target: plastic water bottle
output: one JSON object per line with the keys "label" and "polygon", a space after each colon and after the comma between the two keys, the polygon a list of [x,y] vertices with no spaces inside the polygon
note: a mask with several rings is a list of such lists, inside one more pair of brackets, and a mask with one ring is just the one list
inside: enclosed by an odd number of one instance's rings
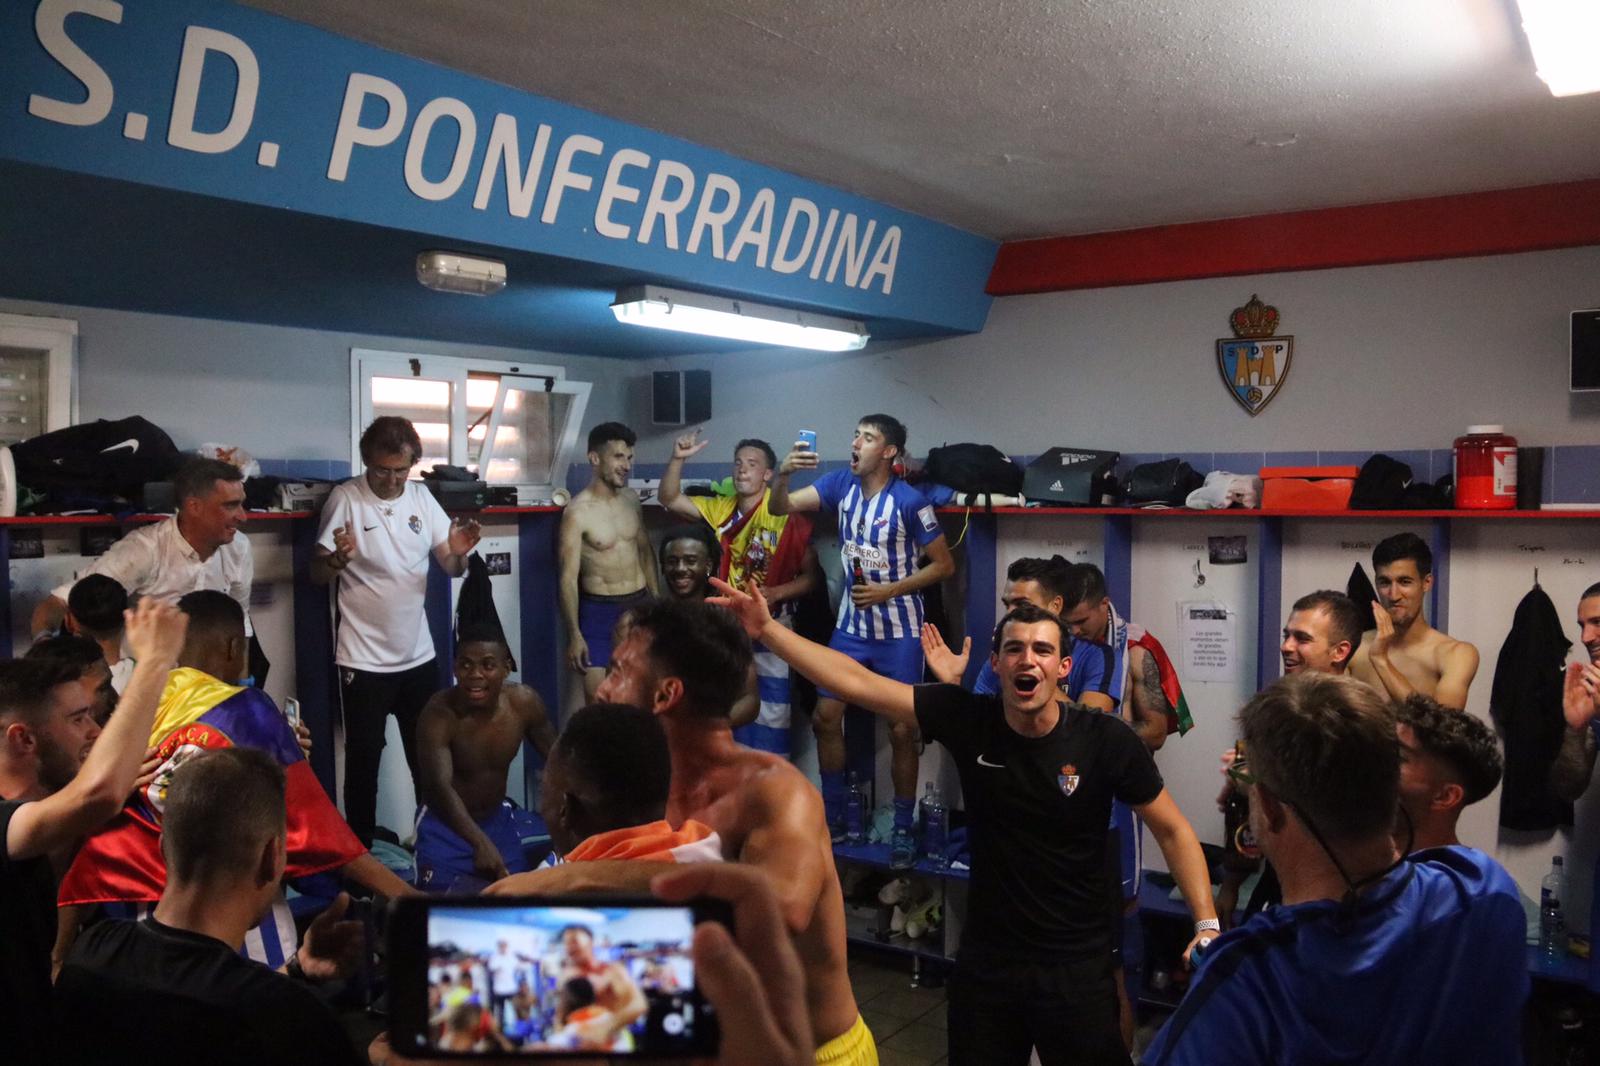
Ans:
{"label": "plastic water bottle", "polygon": [[851,773],[846,800],[846,844],[859,845],[865,842],[864,813],[867,806],[864,787],[857,774]]}
{"label": "plastic water bottle", "polygon": [[942,869],[947,865],[946,849],[948,822],[948,812],[936,784],[930,780],[926,787],[925,795],[921,802],[922,838],[922,850],[930,865],[937,869]]}
{"label": "plastic water bottle", "polygon": [[1540,933],[1540,952],[1542,960],[1548,965],[1558,965],[1566,959],[1568,953],[1567,936],[1564,919],[1564,901],[1566,897],[1566,883],[1563,858],[1555,855],[1552,860],[1552,870],[1543,880],[1541,887]]}

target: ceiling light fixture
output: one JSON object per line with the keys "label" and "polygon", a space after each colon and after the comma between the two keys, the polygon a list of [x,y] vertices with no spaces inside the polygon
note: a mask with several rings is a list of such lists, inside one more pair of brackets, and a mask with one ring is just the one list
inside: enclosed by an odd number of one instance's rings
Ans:
{"label": "ceiling light fixture", "polygon": [[1538,77],[1546,83],[1551,93],[1558,97],[1600,92],[1600,5],[1593,0],[1518,0],[1523,26],[1535,63]]}
{"label": "ceiling light fixture", "polygon": [[730,339],[824,351],[850,351],[862,349],[870,338],[862,322],[778,307],[655,286],[647,285],[621,289],[611,307],[617,320],[622,323]]}
{"label": "ceiling light fixture", "polygon": [[505,288],[507,275],[505,263],[499,261],[443,251],[426,251],[418,255],[416,262],[416,276],[421,284],[435,291],[485,296],[497,293]]}

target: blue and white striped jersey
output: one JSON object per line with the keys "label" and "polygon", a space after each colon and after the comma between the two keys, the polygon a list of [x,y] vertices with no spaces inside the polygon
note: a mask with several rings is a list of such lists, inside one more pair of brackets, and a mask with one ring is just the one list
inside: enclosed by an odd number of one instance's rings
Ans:
{"label": "blue and white striped jersey", "polygon": [[924,615],[920,593],[898,596],[867,609],[856,609],[848,593],[850,577],[857,559],[868,583],[885,584],[902,580],[915,573],[921,549],[943,535],[933,505],[916,489],[895,477],[871,499],[865,496],[859,479],[844,468],[824,475],[813,484],[825,508],[837,511],[842,562],[847,584],[841,599],[836,628],[861,639],[882,640],[919,637]]}

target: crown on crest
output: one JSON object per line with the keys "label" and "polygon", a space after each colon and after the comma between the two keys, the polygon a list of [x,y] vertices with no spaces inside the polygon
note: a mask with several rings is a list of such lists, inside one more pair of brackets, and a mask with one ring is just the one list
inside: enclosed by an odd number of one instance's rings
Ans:
{"label": "crown on crest", "polygon": [[1262,303],[1257,295],[1253,294],[1251,300],[1245,305],[1236,309],[1231,313],[1229,323],[1236,337],[1251,339],[1267,338],[1273,336],[1279,323],[1279,313],[1276,308]]}

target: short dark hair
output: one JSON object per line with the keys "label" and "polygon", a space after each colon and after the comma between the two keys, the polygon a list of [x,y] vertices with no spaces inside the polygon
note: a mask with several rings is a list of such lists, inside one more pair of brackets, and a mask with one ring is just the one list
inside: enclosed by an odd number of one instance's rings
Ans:
{"label": "short dark hair", "polygon": [[1348,641],[1351,646],[1351,652],[1344,662],[1348,664],[1361,644],[1365,619],[1361,610],[1349,596],[1333,590],[1318,590],[1296,599],[1290,613],[1302,611],[1320,611],[1328,615],[1333,642]]}
{"label": "short dark hair", "polygon": [[1580,601],[1593,597],[1600,596],[1600,581],[1588,587],[1580,596]]}
{"label": "short dark hair", "polygon": [[573,1009],[580,1009],[594,1004],[597,1000],[597,994],[592,981],[585,977],[577,976],[564,982],[561,991],[568,999]]}
{"label": "short dark hair", "polygon": [[726,717],[744,689],[752,658],[750,639],[728,610],[701,601],[657,599],[633,608],[633,629],[650,633],[649,659],[658,672],[682,680],[686,706],[696,714],[711,717]]}
{"label": "short dark hair", "polygon": [[36,726],[44,719],[51,706],[50,694],[58,685],[78,682],[82,669],[58,659],[24,659],[0,660],[0,720],[18,719]]}
{"label": "short dark hair", "polygon": [[189,618],[187,642],[193,642],[196,638],[213,639],[244,633],[245,619],[243,610],[239,603],[225,593],[214,590],[198,590],[186,594],[178,600],[177,607]]}
{"label": "short dark hair", "polygon": [[1064,585],[1064,609],[1074,608],[1086,602],[1097,602],[1107,597],[1108,593],[1104,575],[1098,566],[1091,563],[1077,563],[1070,566]]}
{"label": "short dark hair", "polygon": [[231,463],[212,458],[195,457],[185,461],[173,477],[175,499],[179,507],[188,499],[205,497],[212,491],[216,482],[238,483],[245,479],[240,468]]}
{"label": "short dark hair", "polygon": [[586,452],[597,452],[611,441],[619,440],[629,447],[636,445],[637,437],[634,431],[623,423],[611,421],[599,424],[590,431],[587,438]]}
{"label": "short dark hair", "polygon": [[565,926],[559,929],[556,934],[555,939],[559,941],[565,937],[566,933],[575,931],[582,933],[592,941],[594,940],[594,933],[588,926],[581,924],[574,923]]}
{"label": "short dark hair", "polygon": [[1427,543],[1414,533],[1404,532],[1386,538],[1378,543],[1372,552],[1372,562],[1375,570],[1392,564],[1403,559],[1413,559],[1420,575],[1425,577],[1431,574],[1433,563],[1432,553]]}
{"label": "short dark hair", "polygon": [[1487,797],[1501,781],[1504,763],[1498,742],[1493,732],[1481,719],[1467,712],[1446,708],[1426,695],[1414,693],[1395,705],[1396,720],[1412,729],[1418,749],[1443,763],[1464,793],[1463,807]]}
{"label": "short dark hair", "polygon": [[1054,623],[1058,631],[1058,651],[1065,651],[1067,636],[1065,628],[1057,615],[1031,603],[1022,603],[1011,609],[1000,619],[994,630],[992,640],[992,651],[999,652],[1005,627],[1010,623],[1031,624],[1046,621]]}
{"label": "short dark hair", "polygon": [[734,451],[735,456],[740,451],[750,447],[762,452],[770,468],[775,468],[778,461],[774,450],[770,444],[764,440],[756,438],[746,438],[740,440],[736,445]]}
{"label": "short dark hair", "polygon": [[1254,777],[1315,825],[1315,830],[1338,842],[1360,841],[1392,831],[1397,810],[1399,781],[1399,749],[1392,704],[1369,685],[1349,677],[1317,673],[1301,673],[1283,677],[1254,696],[1239,713],[1240,732]]}
{"label": "short dark hair", "polygon": [[1036,582],[1051,596],[1060,596],[1065,606],[1068,589],[1068,576],[1072,564],[1059,554],[1049,558],[1035,557],[1018,558],[1009,565],[1006,574],[1007,582],[1016,582],[1028,580]]}
{"label": "short dark hair", "polygon": [[371,463],[381,454],[407,453],[412,465],[422,458],[422,446],[419,434],[411,420],[393,415],[376,417],[364,430],[359,440],[359,453],[363,463]]}
{"label": "short dark hair", "polygon": [[582,708],[569,717],[550,754],[550,761],[564,761],[574,782],[583,785],[587,799],[594,804],[590,812],[605,831],[647,824],[664,818],[671,778],[671,761],[665,730],[654,714],[627,704],[595,703]]}
{"label": "short dark hair", "polygon": [[904,456],[908,438],[907,429],[902,422],[888,414],[877,413],[864,416],[857,421],[857,426],[868,426],[874,428],[883,436],[885,443],[896,447],[898,456]]}
{"label": "short dark hair", "polygon": [[707,552],[713,574],[717,572],[720,565],[722,546],[708,526],[701,521],[691,525],[686,525],[670,529],[660,542],[658,549],[658,558],[664,561],[668,545],[679,540],[693,540],[703,545]]}
{"label": "short dark hair", "polygon": [[285,832],[285,776],[283,768],[270,756],[255,748],[231,747],[204,752],[183,762],[172,775],[165,801],[161,842],[170,880],[194,882],[249,873],[267,839]]}
{"label": "short dark hair", "polygon": [[82,630],[97,639],[108,639],[122,632],[125,626],[124,612],[128,606],[127,590],[115,579],[103,574],[90,574],[76,581],[69,592],[67,601],[68,609]]}
{"label": "short dark hair", "polygon": [[85,636],[63,633],[38,640],[25,653],[24,658],[31,661],[50,661],[62,663],[76,670],[76,677],[80,677],[96,663],[105,663],[103,652],[95,641]]}

